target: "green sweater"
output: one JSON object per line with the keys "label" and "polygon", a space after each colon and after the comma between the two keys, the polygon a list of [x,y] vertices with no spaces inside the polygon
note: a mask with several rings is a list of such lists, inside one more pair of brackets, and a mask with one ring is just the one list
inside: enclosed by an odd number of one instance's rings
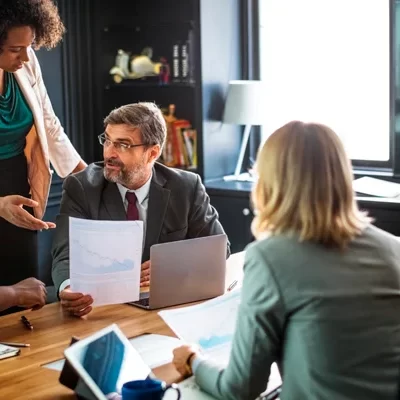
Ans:
{"label": "green sweater", "polygon": [[299,243],[296,239],[280,236],[268,238],[250,245],[246,253],[241,301],[229,365],[225,371],[207,359],[200,362],[195,373],[196,380],[203,389],[219,399],[253,400],[266,388],[271,364],[276,360],[281,367],[283,382],[282,400],[398,400],[400,376],[400,240],[371,225],[342,252],[311,243]]}
{"label": "green sweater", "polygon": [[0,160],[8,159],[23,153],[25,146],[25,139],[33,124],[33,115],[19,87],[15,77],[12,73],[5,72],[5,91],[3,95],[0,95]]}

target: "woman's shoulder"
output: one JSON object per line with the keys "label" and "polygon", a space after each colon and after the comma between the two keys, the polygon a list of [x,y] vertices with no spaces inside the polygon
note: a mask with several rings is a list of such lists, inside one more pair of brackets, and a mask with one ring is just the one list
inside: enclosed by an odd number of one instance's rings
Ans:
{"label": "woman's shoulder", "polygon": [[304,247],[304,242],[299,241],[298,237],[294,236],[284,235],[272,235],[270,236],[266,236],[255,241],[248,245],[246,249],[247,252],[256,253],[262,253],[281,252],[287,253],[289,249],[290,250],[296,249]]}
{"label": "woman's shoulder", "polygon": [[390,233],[380,229],[372,225],[368,225],[364,230],[360,236],[355,240],[355,245],[358,246],[362,245],[369,248],[376,249],[380,253],[386,257],[389,256],[393,256],[400,259],[400,237],[395,236]]}
{"label": "woman's shoulder", "polygon": [[31,47],[28,51],[28,53],[29,61],[23,64],[23,69],[30,80],[32,85],[34,85],[38,76],[41,72],[40,73],[40,68],[38,60],[34,50]]}

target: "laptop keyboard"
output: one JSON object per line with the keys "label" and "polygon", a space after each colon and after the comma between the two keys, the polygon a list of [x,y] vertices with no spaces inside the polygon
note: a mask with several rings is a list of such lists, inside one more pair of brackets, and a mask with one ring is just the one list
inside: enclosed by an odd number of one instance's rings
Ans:
{"label": "laptop keyboard", "polygon": [[136,302],[136,303],[146,307],[150,306],[149,305],[149,298],[147,297],[148,298],[143,298]]}

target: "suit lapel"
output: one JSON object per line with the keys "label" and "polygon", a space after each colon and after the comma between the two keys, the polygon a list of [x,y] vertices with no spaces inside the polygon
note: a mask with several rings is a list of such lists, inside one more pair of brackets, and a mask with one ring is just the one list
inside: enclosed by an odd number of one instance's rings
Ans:
{"label": "suit lapel", "polygon": [[142,259],[147,261],[150,257],[150,247],[154,244],[158,243],[159,238],[163,224],[170,196],[170,190],[164,188],[166,181],[163,177],[157,174],[153,167],[153,176],[149,193],[149,201],[147,213],[147,223],[145,245]]}
{"label": "suit lapel", "polygon": [[[117,221],[122,220],[126,220],[126,214],[121,195],[116,184],[107,182],[103,191],[103,203],[106,211],[110,220],[115,220]],[[103,219],[108,219],[107,217]]]}

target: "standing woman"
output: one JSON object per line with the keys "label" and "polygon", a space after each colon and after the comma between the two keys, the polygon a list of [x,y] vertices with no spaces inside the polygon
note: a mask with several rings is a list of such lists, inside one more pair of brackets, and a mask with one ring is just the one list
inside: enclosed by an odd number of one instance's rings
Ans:
{"label": "standing woman", "polygon": [[246,252],[241,299],[229,363],[225,369],[202,357],[195,348],[186,345],[175,350],[173,363],[183,375],[191,366],[199,386],[219,399],[253,400],[266,388],[272,363],[277,362],[281,368],[283,383],[280,399],[333,400],[399,400],[400,362],[400,243],[398,238],[371,225],[369,218],[358,210],[353,191],[351,164],[337,135],[325,125],[295,121],[287,124],[272,134],[266,141],[257,157],[258,182],[252,191],[256,214],[252,227],[257,240],[248,247]]}
{"label": "standing woman", "polygon": [[84,169],[86,165],[71,144],[54,112],[43,81],[39,64],[32,47],[36,49],[41,47],[52,48],[60,41],[64,32],[64,27],[54,3],[49,0],[0,0],[0,221],[1,261],[0,286],[12,285],[26,278],[36,276],[38,268],[37,230],[54,228],[54,223],[41,221],[45,211],[51,180],[50,162],[61,177]]}

